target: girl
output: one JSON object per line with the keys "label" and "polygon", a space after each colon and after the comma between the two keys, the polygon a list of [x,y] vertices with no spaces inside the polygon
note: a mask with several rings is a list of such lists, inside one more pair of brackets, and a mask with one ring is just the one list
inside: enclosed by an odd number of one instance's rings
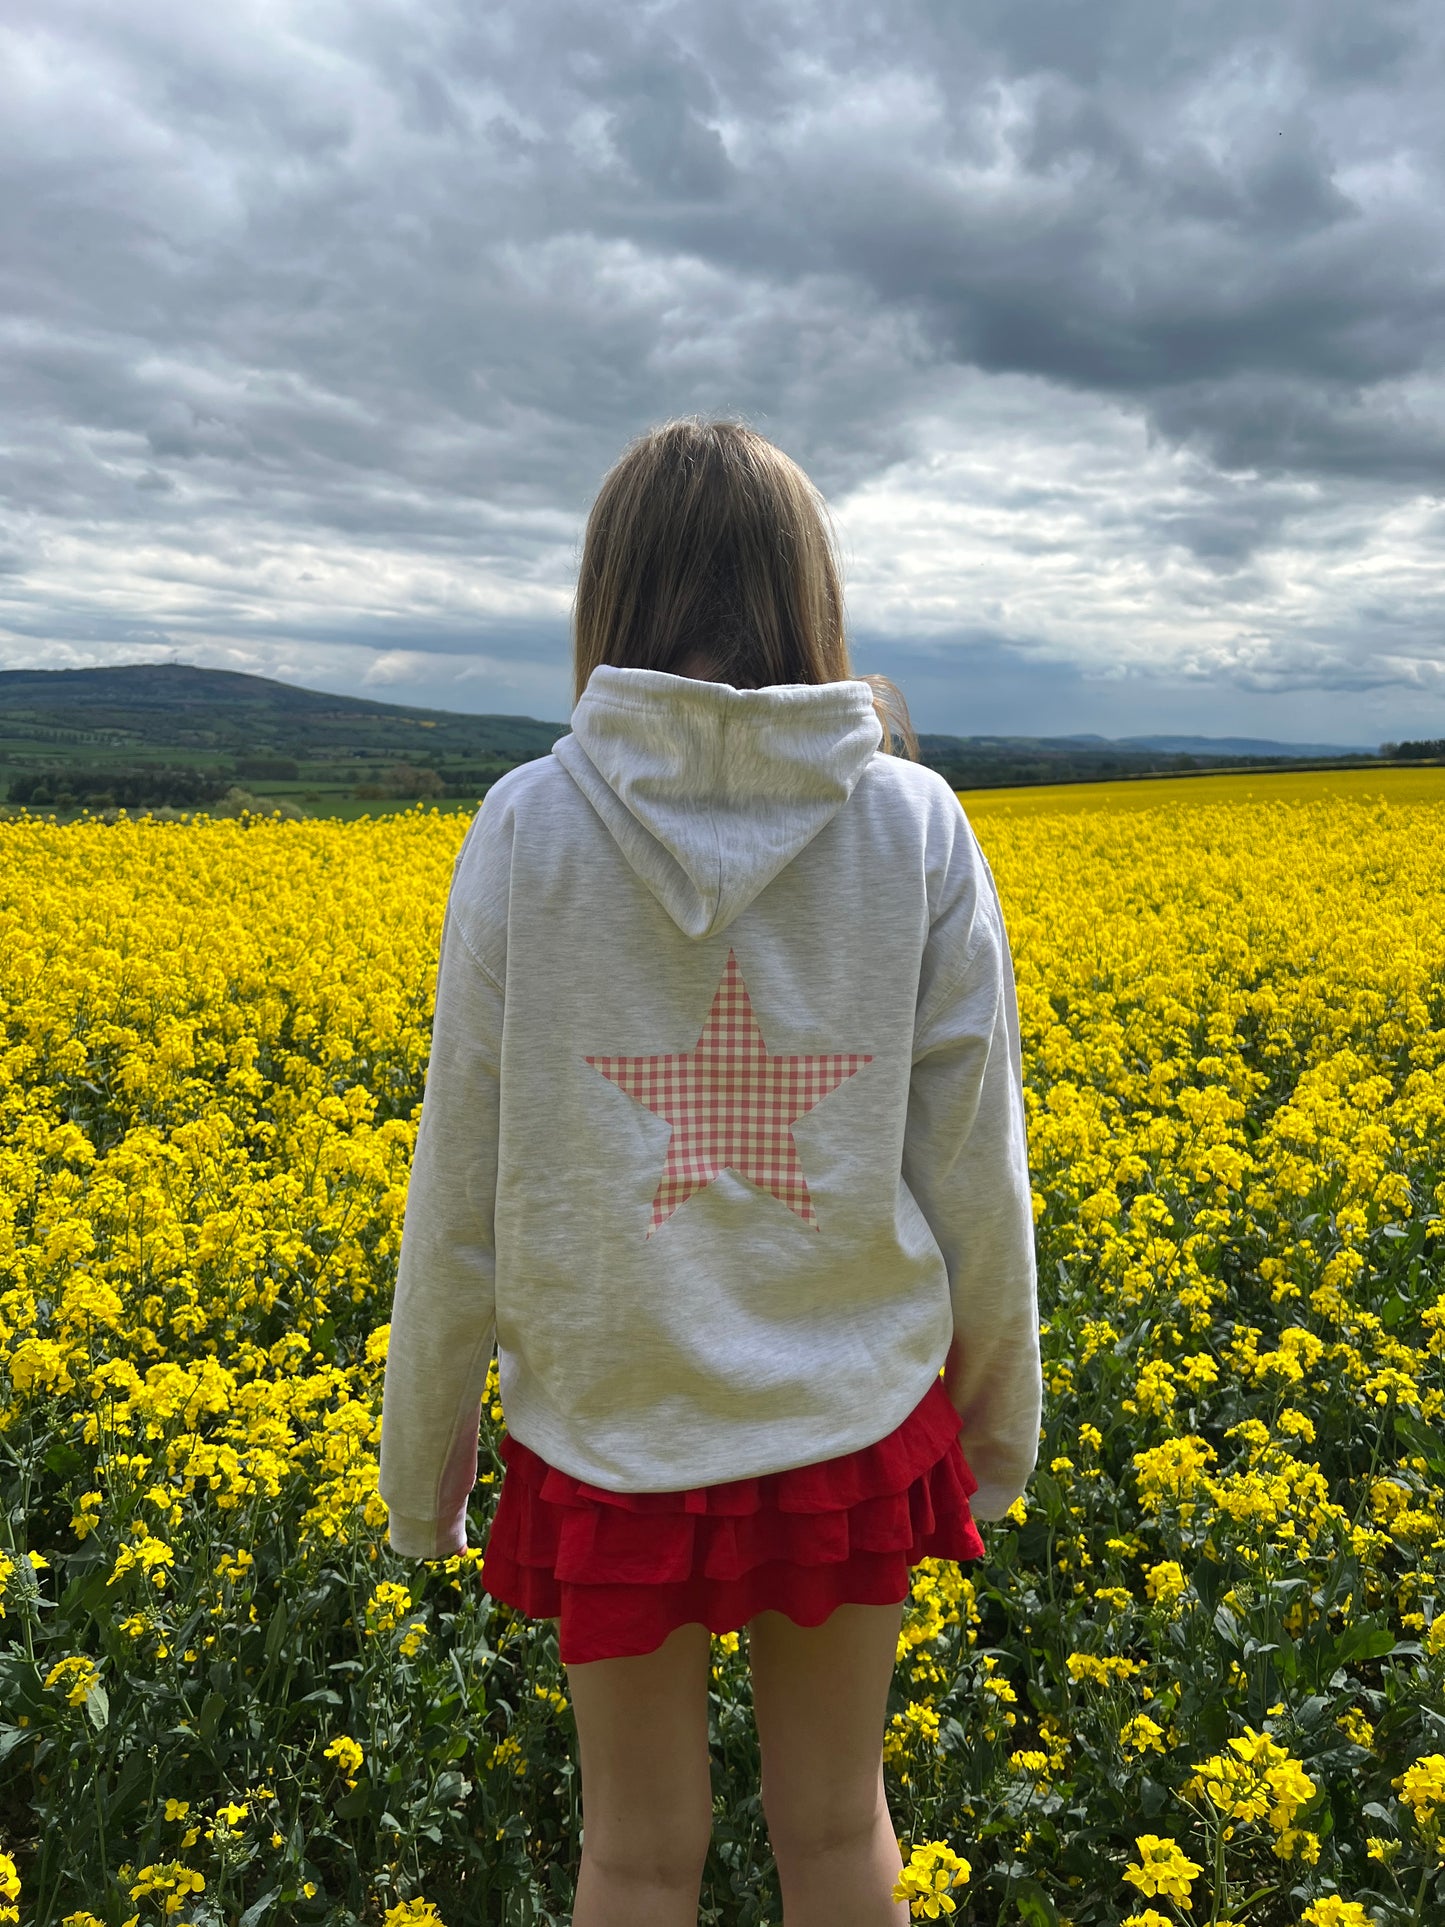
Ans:
{"label": "girl", "polygon": [[903,1863],[885,1799],[881,1743],[911,1565],[983,1556],[975,1519],[998,1521],[1023,1492],[1037,1460],[1042,1388],[1029,1178],[1012,962],[992,876],[954,793],[915,757],[890,754],[891,684],[851,676],[827,510],[798,466],[743,424],[684,418],[641,436],[606,477],[587,524],[575,605],[576,704],[567,736],[493,785],[459,849],[444,918],[429,1069],[408,1195],[384,1383],[379,1484],[396,1553],[431,1560],[463,1550],[490,1356],[498,1348],[505,1468],[481,1575],[494,1598],[556,1626],[579,1737],[584,1837],[573,1927],[678,1927],[694,1922],[713,1818],[706,1710],[712,1633],[745,1628],[762,1762],[761,1795],[789,1927],[872,1927],[909,1918],[892,1893]]}

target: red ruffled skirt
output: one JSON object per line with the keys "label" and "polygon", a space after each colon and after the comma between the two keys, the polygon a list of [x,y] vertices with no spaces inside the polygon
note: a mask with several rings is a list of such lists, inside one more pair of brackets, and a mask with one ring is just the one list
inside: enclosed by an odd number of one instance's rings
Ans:
{"label": "red ruffled skirt", "polygon": [[521,1441],[504,1432],[498,1448],[506,1468],[483,1558],[481,1582],[494,1599],[531,1617],[559,1619],[559,1659],[564,1665],[651,1653],[679,1625],[701,1621],[714,1633],[738,1630],[761,1610],[779,1610],[801,1626],[816,1626],[842,1603],[892,1604],[908,1597],[910,1567],[926,1557],[965,1562],[983,1558],[984,1547],[968,1503],[978,1484],[959,1443],[960,1417],[937,1377],[915,1410],[886,1438],[846,1455],[794,1469],[674,1492],[617,1493],[583,1482],[551,1466]]}

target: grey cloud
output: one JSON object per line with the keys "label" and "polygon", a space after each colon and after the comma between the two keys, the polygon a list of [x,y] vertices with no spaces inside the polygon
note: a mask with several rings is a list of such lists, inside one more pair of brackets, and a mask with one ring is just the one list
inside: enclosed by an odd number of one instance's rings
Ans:
{"label": "grey cloud", "polygon": [[1339,483],[1377,484],[1445,496],[1445,419],[1426,420],[1387,388],[1372,396],[1358,384],[1312,385],[1281,371],[1271,379],[1257,373],[1225,382],[1184,385],[1159,400],[1155,412],[1156,427],[1167,438],[1196,447],[1225,472],[1249,471],[1262,476],[1306,476]]}
{"label": "grey cloud", "polygon": [[172,396],[160,402],[145,432],[151,452],[158,457],[170,456],[190,460],[200,455],[237,456],[244,457],[254,452],[251,440],[236,424],[221,417],[202,412],[179,397]]}
{"label": "grey cloud", "polygon": [[[1135,504],[1128,535],[1202,564],[1221,606],[1259,588],[1261,548],[1296,532],[1304,505],[1261,486],[1274,480],[1363,505],[1393,493],[1443,493],[1441,18],[1427,2],[1304,9],[1270,22],[1238,0],[1196,14],[1127,0],[972,7],[918,0],[892,8],[690,0],[657,12],[565,0],[482,9],[462,1],[256,20],[239,36],[191,10],[86,8],[25,0],[18,27],[33,57],[0,75],[0,384],[8,460],[0,479],[0,543],[28,559],[47,528],[126,555],[141,537],[224,561],[289,543],[458,559],[564,584],[591,493],[625,441],[652,420],[694,408],[740,413],[796,455],[829,496],[847,496],[946,436],[939,398],[961,369],[1036,381],[1041,422],[1055,392],[1102,398],[1140,412],[1157,443],[1193,454],[1214,473],[1187,504]],[[1387,616],[1313,654],[1272,638],[1269,665],[1217,670],[1271,689],[1301,675],[1342,690],[1360,686]],[[502,647],[551,661],[562,633],[555,619],[506,628]],[[250,635],[242,591],[213,588],[212,616]],[[473,633],[461,611],[425,647],[443,656]],[[349,618],[343,641],[393,629],[381,610]],[[325,621],[290,604],[278,617],[323,640]],[[1403,688],[1411,652],[1379,663]]]}

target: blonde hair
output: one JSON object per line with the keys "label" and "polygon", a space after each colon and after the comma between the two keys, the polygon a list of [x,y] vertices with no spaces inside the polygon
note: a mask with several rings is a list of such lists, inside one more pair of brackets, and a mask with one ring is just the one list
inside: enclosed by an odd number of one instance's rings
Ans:
{"label": "blonde hair", "polygon": [[[835,539],[827,506],[809,478],[789,457],[741,421],[690,416],[670,420],[636,437],[605,477],[588,517],[573,611],[575,701],[599,664],[683,673],[679,666],[698,655],[709,665],[712,679],[746,690],[786,683],[820,684],[852,678]],[[887,752],[918,760],[918,746],[902,694],[888,677],[868,674]]]}

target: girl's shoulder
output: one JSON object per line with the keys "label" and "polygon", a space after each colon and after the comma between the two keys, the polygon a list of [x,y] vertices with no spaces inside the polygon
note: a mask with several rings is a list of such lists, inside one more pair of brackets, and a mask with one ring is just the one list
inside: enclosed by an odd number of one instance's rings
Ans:
{"label": "girl's shoulder", "polygon": [[863,808],[911,816],[926,850],[945,861],[970,856],[977,843],[959,796],[939,772],[922,763],[879,751],[868,761],[853,794]]}

